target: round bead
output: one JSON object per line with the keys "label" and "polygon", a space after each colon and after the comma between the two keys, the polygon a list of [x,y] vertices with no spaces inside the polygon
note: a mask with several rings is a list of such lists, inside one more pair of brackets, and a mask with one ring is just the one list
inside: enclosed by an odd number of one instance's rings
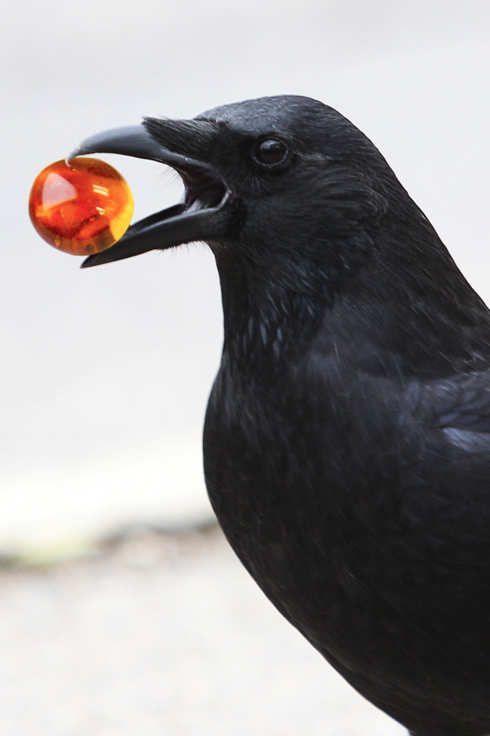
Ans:
{"label": "round bead", "polygon": [[41,237],[51,245],[65,252],[75,255],[87,255],[100,252],[110,247],[122,237],[129,226],[134,210],[132,193],[123,177],[110,165],[102,161],[90,158],[75,158],[69,163],[58,161],[45,168],[35,179],[30,193],[29,212],[33,225]]}

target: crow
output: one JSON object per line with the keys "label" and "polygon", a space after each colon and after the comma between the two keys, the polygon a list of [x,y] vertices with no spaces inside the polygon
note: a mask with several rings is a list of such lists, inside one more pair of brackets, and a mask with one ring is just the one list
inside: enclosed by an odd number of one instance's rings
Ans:
{"label": "crow", "polygon": [[417,736],[482,736],[490,733],[490,318],[488,308],[462,275],[426,216],[412,200],[374,144],[344,116],[325,104],[302,96],[283,95],[227,104],[188,120],[145,117],[140,125],[115,129],[89,137],[72,155],[109,152],[156,160],[174,168],[184,181],[184,201],[135,223],[118,244],[85,260],[83,268],[193,241],[206,241],[214,254],[220,278],[224,320],[224,340],[220,367],[209,398],[204,429],[205,478],[211,503],[230,545],[271,602],[355,689]]}

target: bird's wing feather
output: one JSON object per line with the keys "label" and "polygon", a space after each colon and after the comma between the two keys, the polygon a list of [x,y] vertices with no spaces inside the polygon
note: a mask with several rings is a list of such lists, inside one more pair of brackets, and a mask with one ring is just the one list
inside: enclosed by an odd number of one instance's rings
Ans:
{"label": "bird's wing feather", "polygon": [[422,399],[423,403],[427,402],[426,407],[429,413],[432,426],[442,432],[445,439],[464,450],[471,451],[482,451],[486,449],[490,450],[490,370],[481,372],[462,374],[428,385],[422,393]]}

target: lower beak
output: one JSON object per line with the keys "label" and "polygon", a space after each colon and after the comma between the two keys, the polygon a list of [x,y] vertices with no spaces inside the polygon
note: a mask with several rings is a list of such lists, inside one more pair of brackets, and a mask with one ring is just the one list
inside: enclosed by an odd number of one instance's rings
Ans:
{"label": "lower beak", "polygon": [[[180,174],[186,187],[185,201],[147,217],[132,225],[120,241],[108,249],[88,257],[82,264],[82,269],[123,259],[155,249],[164,249],[195,241],[215,241],[226,236],[230,229],[233,218],[231,193],[222,179],[209,162],[185,154],[187,149],[194,153],[201,143],[211,135],[209,121],[161,121],[151,119],[151,127],[157,130],[159,140],[142,125],[120,128],[97,134],[83,141],[77,149],[70,154],[68,161],[78,156],[95,153],[114,153],[154,160],[170,166]],[[166,147],[159,142],[166,139],[166,131],[172,148]],[[204,134],[200,126],[209,126]]]}

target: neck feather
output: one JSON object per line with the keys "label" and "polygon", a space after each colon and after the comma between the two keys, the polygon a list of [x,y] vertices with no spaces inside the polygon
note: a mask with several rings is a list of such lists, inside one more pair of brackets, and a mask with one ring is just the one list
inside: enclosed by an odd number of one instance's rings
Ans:
{"label": "neck feather", "polygon": [[413,203],[408,217],[385,218],[377,232],[362,231],[306,251],[262,249],[252,254],[232,245],[215,252],[221,283],[224,318],[224,358],[243,374],[257,375],[257,363],[262,374],[274,376],[281,366],[304,353],[313,341],[334,352],[344,348],[349,361],[360,360],[362,355],[387,357],[387,363],[403,374],[433,376],[463,369],[473,370],[479,362],[490,360],[490,323],[488,309],[463,276],[428,221]]}

